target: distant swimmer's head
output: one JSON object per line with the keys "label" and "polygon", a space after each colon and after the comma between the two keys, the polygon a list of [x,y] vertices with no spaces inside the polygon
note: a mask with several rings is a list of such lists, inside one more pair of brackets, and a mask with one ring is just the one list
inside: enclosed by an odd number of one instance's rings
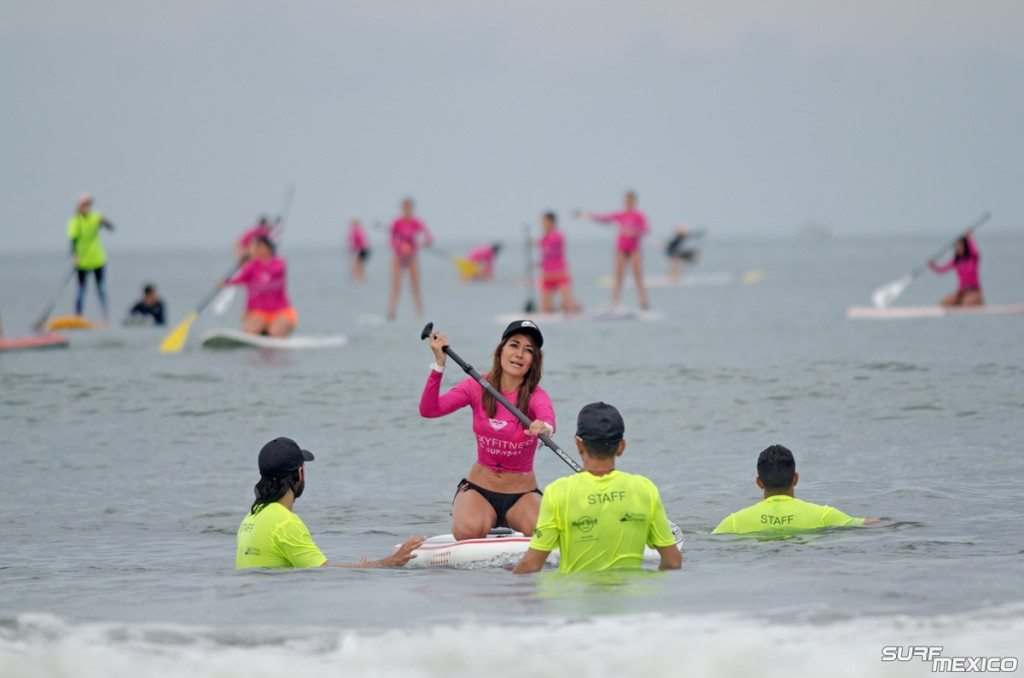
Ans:
{"label": "distant swimmer's head", "polygon": [[280,436],[264,445],[258,456],[258,464],[261,478],[254,488],[256,497],[251,509],[251,513],[258,513],[265,505],[278,501],[291,490],[295,498],[301,497],[304,489],[304,462],[314,461],[314,455],[308,451],[303,449],[292,439]]}
{"label": "distant swimmer's head", "polygon": [[415,205],[412,197],[404,197],[401,203],[401,208],[403,216],[409,218],[413,216],[414,209]]}
{"label": "distant swimmer's head", "polygon": [[143,296],[147,301],[151,301],[156,299],[157,295],[157,288],[155,284],[151,283],[146,283],[143,288]]}
{"label": "distant swimmer's head", "polygon": [[253,252],[256,257],[263,259],[268,259],[273,257],[276,253],[276,247],[272,240],[265,236],[259,236],[253,240]]}
{"label": "distant swimmer's head", "polygon": [[637,203],[638,197],[636,192],[632,190],[627,190],[624,197],[624,203],[627,210],[631,210],[635,208]]}
{"label": "distant swimmer's head", "polygon": [[557,216],[555,212],[551,211],[547,211],[542,216],[542,227],[547,234],[557,228]]}
{"label": "distant swimmer's head", "polygon": [[791,493],[792,489],[797,483],[799,478],[795,466],[795,460],[791,451],[782,445],[775,444],[762,451],[757,459],[757,468],[758,474],[756,482],[759,487],[765,490],[766,494],[772,494]]}
{"label": "distant swimmer's head", "polygon": [[624,421],[616,407],[603,402],[596,402],[583,406],[578,415],[576,436],[578,449],[592,458],[599,460],[609,460],[621,455],[625,447],[624,434]]}

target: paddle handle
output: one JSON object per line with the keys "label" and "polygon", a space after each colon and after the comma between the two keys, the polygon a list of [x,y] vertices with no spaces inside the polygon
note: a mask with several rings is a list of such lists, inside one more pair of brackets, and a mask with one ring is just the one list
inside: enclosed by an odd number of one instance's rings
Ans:
{"label": "paddle handle", "polygon": [[[517,418],[524,426],[528,427],[533,423],[527,416],[506,398],[476,370],[449,347],[445,346],[441,350],[455,362],[470,376],[476,381],[503,406]],[[582,468],[579,464],[565,453],[548,435],[542,433],[537,437],[564,462],[576,472],[582,472]],[[429,337],[433,328],[433,323],[428,323],[421,334],[421,340]]]}
{"label": "paddle handle", "polygon": [[531,240],[531,230],[529,224],[524,224],[524,240],[526,248],[526,279],[527,299],[524,305],[524,312],[529,313],[534,312],[536,306],[534,301],[535,289],[533,253],[533,244]]}

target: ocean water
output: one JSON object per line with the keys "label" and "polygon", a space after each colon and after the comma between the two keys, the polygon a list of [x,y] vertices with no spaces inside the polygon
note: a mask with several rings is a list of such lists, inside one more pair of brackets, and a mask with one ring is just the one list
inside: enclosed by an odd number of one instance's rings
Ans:
{"label": "ocean water", "polygon": [[[120,327],[74,334],[68,350],[0,354],[0,457],[6,466],[0,532],[7,547],[0,559],[0,676],[514,675],[519,673],[613,675],[915,676],[932,672],[926,661],[881,662],[882,646],[941,645],[946,656],[1024,656],[1024,528],[1022,495],[1024,422],[1024,315],[872,322],[845,320],[847,305],[866,304],[874,287],[902,274],[935,247],[932,239],[709,240],[697,272],[762,270],[759,284],[651,290],[661,321],[545,325],[545,387],[553,397],[561,427],[555,438],[568,450],[578,408],[598,398],[618,405],[626,420],[628,446],[620,467],[650,476],[659,486],[670,517],[686,532],[683,571],[516,577],[502,569],[234,572],[234,533],[251,500],[259,446],[287,434],[318,455],[296,508],[331,561],[383,556],[407,535],[447,533],[450,496],[474,457],[468,414],[422,421],[416,407],[431,358],[406,295],[395,323],[381,323],[387,292],[385,257],[376,251],[363,287],[348,281],[339,249],[288,250],[290,286],[303,334],[348,334],[345,348],[299,352],[201,350],[197,340],[209,328],[237,326],[240,301],[225,316],[201,316],[184,353],[166,357],[155,350],[166,330]],[[796,495],[861,516],[888,518],[883,526],[764,541],[708,534],[722,517],[759,499],[754,480],[756,454],[772,442],[792,448],[802,477]],[[492,317],[523,308],[522,257],[513,245],[502,255],[495,283],[464,285],[445,260],[423,255],[427,315],[466,360],[485,368],[501,330]],[[227,267],[223,252],[113,252],[109,275],[113,309],[127,309],[145,280],[160,284],[174,325]],[[66,260],[58,256],[0,254],[0,313],[8,336],[26,332],[54,291]],[[1024,303],[1024,237],[994,232],[981,236],[983,282],[989,303]],[[610,241],[570,242],[577,293],[590,310],[606,306],[608,291],[597,285],[610,266]],[[898,303],[931,304],[956,284],[927,272]],[[543,484],[569,471],[553,454],[541,448],[536,469]],[[652,243],[647,254],[651,273],[664,267]],[[70,312],[70,289],[56,311]],[[451,364],[445,384],[462,376]]]}

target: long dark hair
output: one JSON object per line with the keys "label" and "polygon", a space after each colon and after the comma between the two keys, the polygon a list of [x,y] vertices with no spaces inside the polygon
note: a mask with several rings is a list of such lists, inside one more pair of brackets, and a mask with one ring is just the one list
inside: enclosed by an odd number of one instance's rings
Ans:
{"label": "long dark hair", "polygon": [[254,488],[255,498],[250,510],[251,515],[257,514],[267,505],[277,501],[286,494],[288,490],[292,490],[296,495],[299,481],[299,474],[297,469],[293,475],[279,478],[261,478]]}
{"label": "long dark hair", "polygon": [[[541,381],[543,369],[543,351],[538,347],[534,346],[533,361],[519,388],[515,404],[520,411],[527,412],[531,395]],[[503,373],[501,365],[501,352],[507,343],[515,334],[499,342],[494,352],[491,369],[486,376],[490,383],[500,390]],[[490,393],[485,390],[482,395],[482,404],[489,417],[494,417],[497,410],[497,401]]]}
{"label": "long dark hair", "polygon": [[971,259],[971,250],[967,236],[962,236],[957,242],[957,247],[955,248],[954,261],[960,261]]}

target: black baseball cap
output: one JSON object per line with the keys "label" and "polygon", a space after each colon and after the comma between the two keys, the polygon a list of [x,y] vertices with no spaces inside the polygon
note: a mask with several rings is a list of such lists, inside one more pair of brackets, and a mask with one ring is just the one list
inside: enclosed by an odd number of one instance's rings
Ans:
{"label": "black baseball cap", "polygon": [[543,344],[543,336],[537,324],[530,320],[525,319],[511,322],[504,331],[502,335],[502,341],[513,335],[519,333],[525,334],[533,338],[537,348],[541,348]]}
{"label": "black baseball cap", "polygon": [[609,442],[621,440],[624,435],[624,422],[619,412],[615,407],[603,402],[596,402],[584,406],[578,414],[576,435],[586,441],[596,441]]}
{"label": "black baseball cap", "polygon": [[258,462],[261,476],[265,478],[274,479],[290,476],[305,462],[314,460],[314,455],[308,451],[301,449],[295,441],[286,437],[279,437],[264,445],[259,453]]}

